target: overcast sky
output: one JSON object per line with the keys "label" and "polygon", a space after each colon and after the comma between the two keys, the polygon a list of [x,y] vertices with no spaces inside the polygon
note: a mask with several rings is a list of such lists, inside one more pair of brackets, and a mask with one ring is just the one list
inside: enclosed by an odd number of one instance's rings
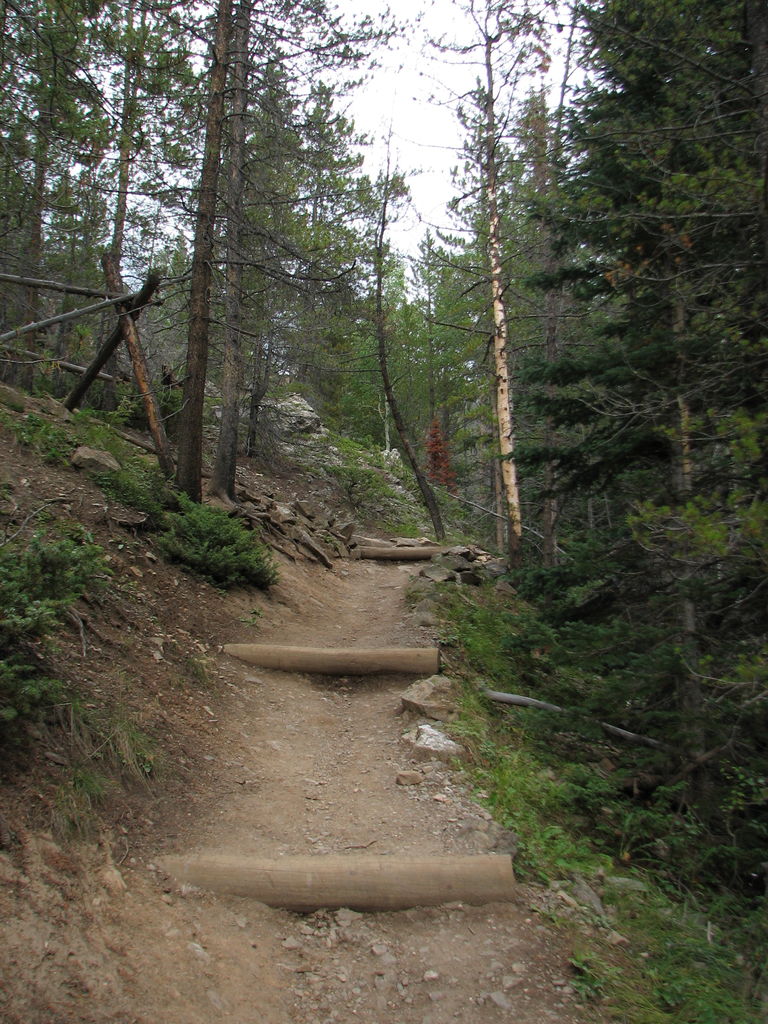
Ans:
{"label": "overcast sky", "polygon": [[[373,139],[373,145],[366,151],[366,169],[373,177],[385,166],[386,140],[390,134],[393,164],[407,174],[413,200],[412,208],[391,230],[391,238],[398,247],[413,254],[428,225],[447,227],[446,205],[452,196],[451,170],[460,161],[461,133],[448,92],[452,86],[459,92],[470,87],[474,79],[469,69],[451,66],[441,61],[426,41],[450,29],[457,12],[451,0],[390,0],[389,6],[398,23],[407,26],[403,34],[379,58],[379,66],[351,102],[350,112],[359,130]],[[339,7],[358,14],[368,9],[375,15],[382,7],[367,0],[339,0]]]}
{"label": "overcast sky", "polygon": [[[409,255],[416,254],[418,244],[428,227],[452,228],[445,206],[455,194],[450,172],[462,162],[463,133],[456,116],[457,99],[473,88],[483,68],[466,63],[468,58],[441,53],[429,42],[443,37],[468,43],[476,39],[474,27],[454,0],[388,0],[391,13],[404,30],[379,57],[379,66],[353,99],[349,111],[360,131],[372,138],[373,144],[366,149],[366,171],[373,177],[386,165],[386,140],[390,134],[393,164],[408,176],[413,206],[389,232],[392,243]],[[337,0],[339,8],[352,16],[369,13],[376,18],[383,6],[375,0]],[[558,101],[563,62],[555,53],[550,77],[554,94],[553,103]],[[552,33],[553,44],[564,45],[567,33]],[[563,20],[567,20],[567,0],[563,0]]]}

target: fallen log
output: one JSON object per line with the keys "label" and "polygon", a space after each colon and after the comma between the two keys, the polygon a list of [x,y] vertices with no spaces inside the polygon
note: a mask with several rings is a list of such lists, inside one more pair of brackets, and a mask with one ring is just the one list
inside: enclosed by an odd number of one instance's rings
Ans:
{"label": "fallen log", "polygon": [[[50,364],[55,368],[82,375],[86,373],[87,368],[56,357],[49,354],[41,354],[27,349],[18,349],[11,345],[4,343],[0,343],[0,348],[16,357],[15,362],[23,359],[28,362]],[[97,378],[112,382],[118,378],[100,371]]]}
{"label": "fallen log", "polygon": [[392,546],[363,546],[358,549],[358,557],[362,559],[374,559],[407,561],[426,560],[431,559],[434,555],[443,553],[446,549],[438,546],[425,546],[402,547]]}
{"label": "fallen log", "polygon": [[50,280],[44,280],[14,275],[6,273],[0,273],[0,281],[16,284],[25,287],[36,288],[92,297],[111,299],[119,299],[121,295],[113,295],[101,289],[96,289],[62,283]]}
{"label": "fallen log", "polygon": [[311,912],[322,908],[337,909],[342,907],[368,911],[394,911],[419,906],[433,906],[455,901],[474,905],[511,900],[515,878],[510,855],[486,854],[473,856],[383,856],[361,855],[289,856],[271,859],[220,855],[204,857],[169,857],[160,859],[160,866],[180,882],[222,893],[248,897],[270,906],[298,912]]}
{"label": "fallen log", "polygon": [[66,323],[84,316],[93,314],[111,306],[135,299],[135,293],[126,293],[115,298],[110,298],[94,304],[86,306],[35,322],[26,324],[0,335],[0,343],[4,343],[29,333],[36,333],[47,327],[62,323]]}
{"label": "fallen log", "polygon": [[330,649],[243,643],[224,645],[224,652],[246,662],[262,667],[288,671],[337,675],[360,675],[387,672],[400,672],[433,675],[440,671],[440,654],[438,648],[340,648]]}

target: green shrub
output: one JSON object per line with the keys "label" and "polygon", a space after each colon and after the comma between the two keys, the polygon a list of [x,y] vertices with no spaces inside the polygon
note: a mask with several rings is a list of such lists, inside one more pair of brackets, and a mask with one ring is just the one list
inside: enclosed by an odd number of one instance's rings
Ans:
{"label": "green shrub", "polygon": [[381,503],[392,496],[392,490],[379,471],[361,466],[346,465],[329,467],[331,471],[354,511],[374,510],[380,507]]}
{"label": "green shrub", "polygon": [[217,586],[226,587],[249,585],[266,588],[277,581],[277,571],[269,552],[241,522],[231,518],[222,510],[195,503],[185,496],[179,495],[180,513],[168,513],[165,518],[165,531],[159,540],[159,547],[168,559],[178,563]]}
{"label": "green shrub", "polygon": [[146,526],[151,529],[161,525],[168,488],[168,484],[158,466],[147,462],[139,458],[133,457],[117,471],[107,471],[94,475],[94,480],[106,496],[148,516]]}
{"label": "green shrub", "polygon": [[77,444],[70,432],[59,426],[50,423],[35,414],[30,413],[22,419],[11,421],[9,425],[19,442],[34,449],[45,462],[51,464],[67,464]]}
{"label": "green shrub", "polygon": [[0,671],[0,723],[7,723],[20,716],[30,715],[41,705],[54,699],[60,691],[59,683],[40,677],[27,652],[30,644],[46,637],[57,627],[68,607],[88,590],[102,584],[108,575],[100,548],[91,542],[87,534],[81,533],[78,537],[50,540],[37,533],[28,543],[8,543],[0,548],[0,653],[2,660]]}

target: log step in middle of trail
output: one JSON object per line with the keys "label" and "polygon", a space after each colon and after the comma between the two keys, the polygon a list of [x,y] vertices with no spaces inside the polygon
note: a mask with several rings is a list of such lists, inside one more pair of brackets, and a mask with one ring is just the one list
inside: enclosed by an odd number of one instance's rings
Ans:
{"label": "log step in middle of trail", "polygon": [[387,672],[398,672],[434,675],[440,671],[440,653],[438,648],[313,648],[242,643],[224,645],[224,652],[243,661],[260,667],[287,671],[337,675],[366,675]]}
{"label": "log step in middle of trail", "polygon": [[364,855],[288,856],[273,858],[253,858],[220,854],[212,856],[161,858],[160,867],[181,882],[217,892],[253,898],[269,906],[302,912],[345,907],[358,910],[398,910],[421,906],[434,906],[454,901],[475,905],[512,900],[514,877],[511,856],[498,854],[430,856],[391,855],[387,856]]}

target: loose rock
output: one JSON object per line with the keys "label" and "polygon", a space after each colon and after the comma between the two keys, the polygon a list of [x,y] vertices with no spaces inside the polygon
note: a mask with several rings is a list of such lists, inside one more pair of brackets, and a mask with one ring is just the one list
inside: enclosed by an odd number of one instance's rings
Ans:
{"label": "loose rock", "polygon": [[429,724],[421,724],[403,735],[403,740],[411,746],[413,754],[416,758],[423,760],[440,760],[447,763],[453,760],[464,756],[464,750],[459,744],[452,740],[439,730]]}
{"label": "loose rock", "polygon": [[408,687],[401,697],[402,706],[403,710],[410,711],[440,721],[448,721],[455,716],[455,703],[453,693],[453,682],[445,675],[435,675],[428,678],[419,680]]}

